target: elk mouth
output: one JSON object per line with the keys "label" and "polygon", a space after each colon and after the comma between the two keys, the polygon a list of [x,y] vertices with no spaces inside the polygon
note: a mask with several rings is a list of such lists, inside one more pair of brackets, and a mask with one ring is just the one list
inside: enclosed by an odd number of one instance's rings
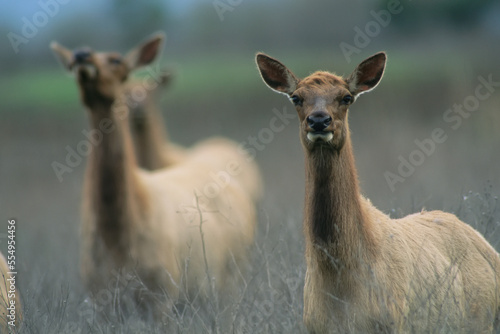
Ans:
{"label": "elk mouth", "polygon": [[316,131],[312,132],[307,132],[307,134],[306,136],[309,141],[314,143],[315,142],[321,141],[327,143],[325,142],[330,142],[333,138],[333,132],[331,131]]}
{"label": "elk mouth", "polygon": [[91,80],[96,78],[97,74],[97,69],[93,64],[89,63],[75,63],[72,65],[72,69],[77,76],[80,80],[85,81]]}

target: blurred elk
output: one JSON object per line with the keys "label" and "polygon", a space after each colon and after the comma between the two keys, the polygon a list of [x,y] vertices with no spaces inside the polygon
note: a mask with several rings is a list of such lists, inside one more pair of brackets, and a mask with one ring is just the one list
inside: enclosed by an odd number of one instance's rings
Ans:
{"label": "blurred elk", "polygon": [[309,333],[491,333],[497,325],[500,301],[500,256],[479,233],[453,215],[440,211],[421,212],[399,219],[392,219],[374,207],[360,192],[347,117],[349,108],[358,96],[375,88],[383,76],[386,63],[386,53],[380,52],[363,61],[350,76],[343,77],[327,72],[316,72],[301,80],[279,61],[261,53],[257,54],[256,61],[263,80],[272,90],[286,95],[295,105],[300,120],[300,137],[304,151],[306,176],[304,222],[307,268],[304,291],[304,321]]}
{"label": "blurred elk", "polygon": [[0,332],[5,333],[9,333],[15,329],[8,324],[13,320],[7,316],[11,314],[11,310],[8,309],[12,307],[11,301],[15,302],[14,308],[15,316],[15,326],[18,331],[20,326],[22,322],[23,316],[21,303],[19,293],[17,289],[12,293],[11,287],[11,283],[8,279],[11,277],[7,273],[11,271],[8,267],[7,262],[5,258],[1,252],[0,254]]}
{"label": "blurred elk", "polygon": [[[132,70],[151,63],[157,55],[163,36],[157,35],[124,55],[113,52],[95,52],[88,48],[72,51],[54,42],[50,46],[66,68],[75,73],[82,102],[87,109],[93,134],[102,136],[102,140],[89,155],[84,180],[82,232],[81,267],[84,283],[94,299],[102,292],[126,285],[123,281],[134,275],[140,279],[141,288],[135,289],[133,299],[138,309],[157,318],[162,316],[164,303],[160,299],[168,299],[169,304],[193,293],[209,297],[211,291],[224,291],[238,277],[236,267],[246,267],[247,247],[253,243],[256,220],[255,203],[260,177],[257,167],[238,151],[238,146],[230,140],[219,138],[207,140],[190,149],[183,161],[167,168],[150,171],[139,169],[133,147],[128,116],[129,110],[122,93],[123,85]],[[117,275],[121,278],[120,283],[114,283]]]}
{"label": "blurred elk", "polygon": [[158,106],[161,92],[169,85],[172,78],[171,74],[166,72],[162,72],[151,87],[145,83],[145,79],[138,79],[130,80],[124,84],[123,90],[125,101],[129,107],[131,132],[138,165],[142,168],[149,170],[159,169],[173,165],[183,160],[186,154],[185,149],[178,145],[170,143],[164,127],[164,121]]}

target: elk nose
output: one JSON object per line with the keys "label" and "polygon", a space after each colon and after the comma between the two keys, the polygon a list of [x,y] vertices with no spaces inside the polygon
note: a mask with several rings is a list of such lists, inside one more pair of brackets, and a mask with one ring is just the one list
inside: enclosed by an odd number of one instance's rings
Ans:
{"label": "elk nose", "polygon": [[81,49],[74,52],[74,59],[76,63],[82,63],[86,61],[90,56],[91,55],[91,51],[87,49]]}
{"label": "elk nose", "polygon": [[307,117],[307,123],[309,127],[315,131],[322,131],[328,127],[331,123],[332,122],[332,118],[330,116],[323,112],[316,112],[318,113],[314,113]]}

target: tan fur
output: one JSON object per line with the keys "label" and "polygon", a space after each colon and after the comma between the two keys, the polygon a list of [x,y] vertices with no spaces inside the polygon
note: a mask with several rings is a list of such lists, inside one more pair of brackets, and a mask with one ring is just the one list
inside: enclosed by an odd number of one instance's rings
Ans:
{"label": "tan fur", "polygon": [[[14,330],[8,323],[12,320],[6,317],[11,312],[6,308],[10,307],[9,301],[11,300],[10,291],[9,292],[10,282],[6,280],[11,276],[6,274],[11,271],[8,269],[7,262],[5,258],[1,252],[0,254],[0,332],[5,333],[9,333],[9,328]],[[19,330],[19,326],[21,325],[23,316],[22,308],[19,293],[16,288],[14,300],[15,304],[15,312],[16,322],[15,320],[16,329]]]}
{"label": "tan fur", "polygon": [[180,162],[185,159],[186,153],[184,148],[180,146],[169,142],[167,133],[164,127],[164,121],[158,106],[161,92],[169,83],[171,79],[169,74],[164,73],[152,83],[143,79],[135,79],[124,84],[124,93],[130,112],[130,122],[131,130],[137,161],[139,166],[148,170],[154,170],[164,168]]}
{"label": "tan fur", "polygon": [[[295,77],[284,65],[274,66],[278,61],[263,54],[257,54],[257,62],[263,78],[269,87],[298,101],[297,108],[301,124],[300,135],[306,157],[306,194],[304,220],[307,268],[304,291],[304,322],[310,333],[491,333],[497,324],[500,301],[500,256],[479,233],[453,215],[442,211],[420,212],[401,219],[392,219],[377,209],[360,193],[347,120],[348,108],[356,96],[374,88],[382,77],[386,59],[385,54],[379,53],[362,62],[347,79],[325,72],[317,72],[302,80],[297,79],[291,89],[287,83],[290,77]],[[309,117],[314,113],[332,117],[322,134],[333,133],[331,141],[310,141],[307,133],[314,133]]]}
{"label": "tan fur", "polygon": [[[131,131],[138,164],[142,169],[153,170],[171,166],[186,160],[191,153],[190,151],[179,145],[169,142],[168,136],[163,125],[163,119],[160,112],[157,107],[158,89],[165,88],[170,77],[164,74],[159,80],[159,85],[155,88],[147,92],[147,96],[141,101],[132,101],[132,92],[134,89],[141,90],[144,85],[144,81],[137,79],[125,83],[123,90],[125,100],[129,106]],[[234,162],[237,166],[241,166],[240,170],[236,171],[234,176],[250,193],[252,198],[257,200],[261,197],[262,189],[258,169],[246,167],[251,159],[242,149],[238,149],[238,155],[234,154],[235,148],[232,143],[231,149],[227,150],[227,141],[215,139],[206,141],[205,144],[211,142],[215,148],[218,142],[223,143],[222,147],[224,147],[217,155],[222,163]]]}
{"label": "tan fur", "polygon": [[[135,304],[155,309],[154,316],[161,316],[162,312],[154,300],[165,295],[172,301],[193,294],[209,298],[212,284],[221,292],[227,292],[228,284],[239,279],[235,267],[245,268],[247,249],[253,242],[256,220],[253,191],[240,181],[248,177],[253,184],[260,184],[260,176],[256,166],[244,158],[234,142],[224,139],[214,139],[206,141],[193,148],[182,162],[165,169],[148,171],[137,168],[127,115],[129,111],[125,102],[120,100],[122,85],[131,70],[150,61],[157,40],[153,39],[127,55],[122,61],[111,66],[108,57],[109,53],[91,53],[82,63],[75,60],[80,53],[72,53],[58,45],[53,45],[54,51],[61,57],[69,55],[66,63],[76,70],[83,103],[89,110],[90,122],[93,129],[105,128],[102,143],[94,148],[89,157],[85,176],[82,231],[82,272],[85,285],[98,302],[103,292],[115,289],[117,272],[123,279],[136,274],[148,290],[157,293],[147,298],[137,289]],[[239,173],[234,173],[218,186],[212,175],[233,171],[235,162],[241,163]],[[89,65],[99,70],[94,78],[88,70]]]}

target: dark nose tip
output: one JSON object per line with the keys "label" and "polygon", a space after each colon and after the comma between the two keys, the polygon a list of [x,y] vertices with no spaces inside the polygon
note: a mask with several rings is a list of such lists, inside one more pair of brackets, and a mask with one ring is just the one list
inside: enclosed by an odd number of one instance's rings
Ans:
{"label": "dark nose tip", "polygon": [[91,55],[91,51],[87,49],[81,49],[74,52],[74,58],[76,63],[82,63],[86,61],[90,56]]}
{"label": "dark nose tip", "polygon": [[307,117],[307,122],[310,128],[311,128],[315,131],[322,131],[328,127],[331,123],[332,122],[332,118],[325,113],[324,112],[320,112],[318,113],[314,113]]}

